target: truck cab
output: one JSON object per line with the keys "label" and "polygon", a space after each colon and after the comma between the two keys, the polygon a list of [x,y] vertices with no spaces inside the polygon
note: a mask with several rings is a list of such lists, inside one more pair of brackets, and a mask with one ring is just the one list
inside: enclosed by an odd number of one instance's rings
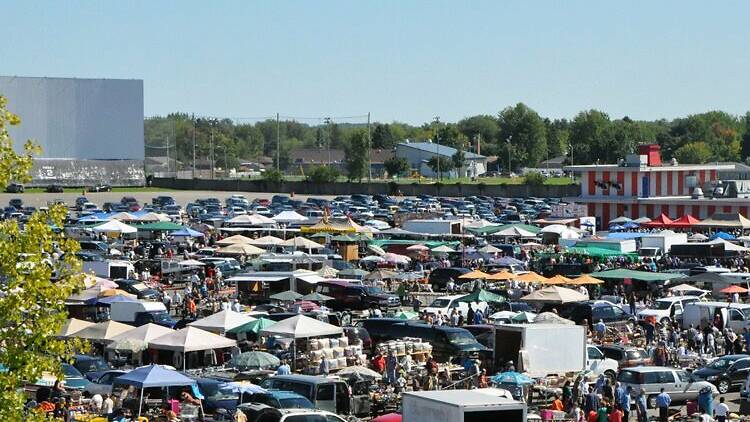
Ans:
{"label": "truck cab", "polygon": [[669,324],[671,321],[681,319],[684,309],[686,305],[701,300],[697,297],[693,296],[679,296],[675,297],[669,297],[657,299],[652,307],[638,312],[638,320],[644,320],[648,317],[653,317],[663,325]]}
{"label": "truck cab", "polygon": [[619,369],[619,364],[616,360],[606,357],[602,351],[595,345],[588,344],[586,347],[587,351],[586,358],[586,368],[589,372],[591,377],[595,378],[602,374],[609,379],[613,386]]}

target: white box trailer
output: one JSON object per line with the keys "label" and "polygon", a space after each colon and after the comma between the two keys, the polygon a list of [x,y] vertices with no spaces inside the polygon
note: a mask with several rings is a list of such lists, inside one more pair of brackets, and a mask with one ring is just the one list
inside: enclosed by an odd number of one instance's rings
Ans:
{"label": "white box trailer", "polygon": [[660,255],[669,253],[669,252],[673,244],[683,244],[688,243],[687,233],[676,233],[670,230],[666,230],[661,232],[641,237],[641,248],[659,248]]}
{"label": "white box trailer", "polygon": [[514,422],[526,422],[527,407],[525,403],[513,400],[506,397],[495,396],[474,390],[439,390],[437,391],[421,391],[404,393],[402,397],[402,421],[407,422],[487,422],[491,421]]}
{"label": "white box trailer", "polygon": [[88,274],[93,272],[96,276],[104,278],[112,279],[129,278],[135,271],[133,264],[128,261],[116,260],[104,260],[100,261],[83,261],[82,266],[83,272]]}
{"label": "white box trailer", "polygon": [[504,324],[495,326],[494,361],[495,368],[501,368],[509,361],[513,361],[518,371],[527,373],[533,377],[539,377],[551,374],[558,374],[583,371],[587,366],[587,348],[585,327],[576,325],[550,324]]}

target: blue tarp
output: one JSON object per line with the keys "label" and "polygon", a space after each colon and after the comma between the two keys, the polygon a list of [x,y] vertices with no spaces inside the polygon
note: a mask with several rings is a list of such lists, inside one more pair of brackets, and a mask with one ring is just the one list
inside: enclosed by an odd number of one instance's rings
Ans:
{"label": "blue tarp", "polygon": [[204,237],[204,234],[188,227],[186,227],[181,230],[175,231],[171,233],[171,236],[195,237]]}
{"label": "blue tarp", "polygon": [[714,240],[718,238],[720,239],[727,240],[734,240],[737,238],[733,235],[722,231],[719,231],[710,236],[710,240]]}
{"label": "blue tarp", "polygon": [[107,305],[111,305],[112,303],[119,302],[136,302],[137,299],[122,295],[113,295],[115,296],[104,297],[98,299],[97,304]]}
{"label": "blue tarp", "polygon": [[140,388],[180,386],[191,386],[196,384],[195,380],[184,375],[176,371],[166,369],[157,365],[148,366],[136,369],[115,379],[114,382],[115,385],[131,385]]}
{"label": "blue tarp", "polygon": [[635,239],[640,238],[646,235],[650,234],[651,233],[629,232],[611,232],[607,234],[607,238],[612,239]]}

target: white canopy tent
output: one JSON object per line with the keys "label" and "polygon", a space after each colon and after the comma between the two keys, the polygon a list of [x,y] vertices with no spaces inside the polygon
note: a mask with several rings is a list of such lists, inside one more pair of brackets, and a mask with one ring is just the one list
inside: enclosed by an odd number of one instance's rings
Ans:
{"label": "white canopy tent", "polygon": [[288,247],[293,247],[299,249],[320,249],[324,246],[308,239],[301,237],[294,237],[294,238],[287,240],[280,244],[281,246]]}
{"label": "white canopy tent", "polygon": [[343,328],[330,324],[302,315],[298,315],[278,322],[265,329],[261,330],[260,335],[270,336],[274,335],[287,338],[305,338],[332,335],[339,335],[343,333]]}
{"label": "white canopy tent", "polygon": [[288,210],[287,211],[283,211],[272,218],[272,220],[278,223],[284,224],[288,224],[297,223],[308,220],[308,218],[294,211]]}
{"label": "white canopy tent", "polygon": [[268,235],[269,236],[264,236],[257,239],[251,239],[249,244],[260,247],[264,247],[273,246],[279,245],[285,241],[277,237]]}
{"label": "white canopy tent", "polygon": [[237,244],[251,244],[252,239],[242,235],[233,235],[220,240],[215,243],[221,246],[227,246]]}
{"label": "white canopy tent", "polygon": [[149,323],[110,338],[111,342],[107,347],[108,349],[134,351],[140,351],[138,350],[133,350],[133,345],[142,344],[141,350],[145,349],[150,341],[154,339],[174,332],[174,330],[166,327],[151,323]]}
{"label": "white canopy tent", "polygon": [[236,345],[236,341],[201,329],[196,327],[189,326],[182,329],[151,340],[149,345],[151,349],[162,350],[166,350],[182,352],[188,352],[232,347]]}
{"label": "white canopy tent", "polygon": [[109,321],[101,322],[73,333],[67,337],[72,337],[85,339],[93,341],[109,341],[114,337],[132,330],[136,327],[110,320]]}
{"label": "white canopy tent", "polygon": [[122,222],[118,220],[114,219],[108,221],[93,228],[93,231],[97,233],[110,233],[129,234],[136,233],[137,229]]}
{"label": "white canopy tent", "polygon": [[268,217],[258,214],[252,213],[254,214],[249,214],[241,215],[234,217],[226,221],[227,224],[235,226],[275,226],[277,222]]}
{"label": "white canopy tent", "polygon": [[230,310],[224,310],[204,318],[195,321],[188,324],[188,326],[194,327],[218,334],[223,334],[231,329],[255,320],[255,318],[250,317],[241,313]]}

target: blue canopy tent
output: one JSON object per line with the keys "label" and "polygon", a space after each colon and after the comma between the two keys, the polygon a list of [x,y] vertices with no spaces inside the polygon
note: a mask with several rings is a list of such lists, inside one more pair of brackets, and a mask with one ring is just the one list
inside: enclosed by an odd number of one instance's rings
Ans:
{"label": "blue canopy tent", "polygon": [[641,226],[637,223],[633,222],[628,222],[621,225],[626,229],[635,229],[640,227]]}
{"label": "blue canopy tent", "polygon": [[710,236],[710,240],[720,239],[725,240],[734,240],[737,238],[733,235],[723,231],[718,231],[720,232],[716,232]]}
{"label": "blue canopy tent", "polygon": [[609,230],[612,231],[621,231],[625,229],[624,226],[617,224],[613,224],[609,225]]}
{"label": "blue canopy tent", "polygon": [[184,227],[183,229],[176,231],[172,232],[170,236],[179,237],[204,237],[204,234],[198,231],[192,229],[188,227]]}
{"label": "blue canopy tent", "polygon": [[129,385],[141,389],[138,417],[140,418],[142,408],[143,396],[143,390],[146,388],[159,387],[184,386],[193,386],[197,385],[195,380],[184,375],[176,371],[170,370],[154,364],[136,369],[114,379],[113,385]]}

